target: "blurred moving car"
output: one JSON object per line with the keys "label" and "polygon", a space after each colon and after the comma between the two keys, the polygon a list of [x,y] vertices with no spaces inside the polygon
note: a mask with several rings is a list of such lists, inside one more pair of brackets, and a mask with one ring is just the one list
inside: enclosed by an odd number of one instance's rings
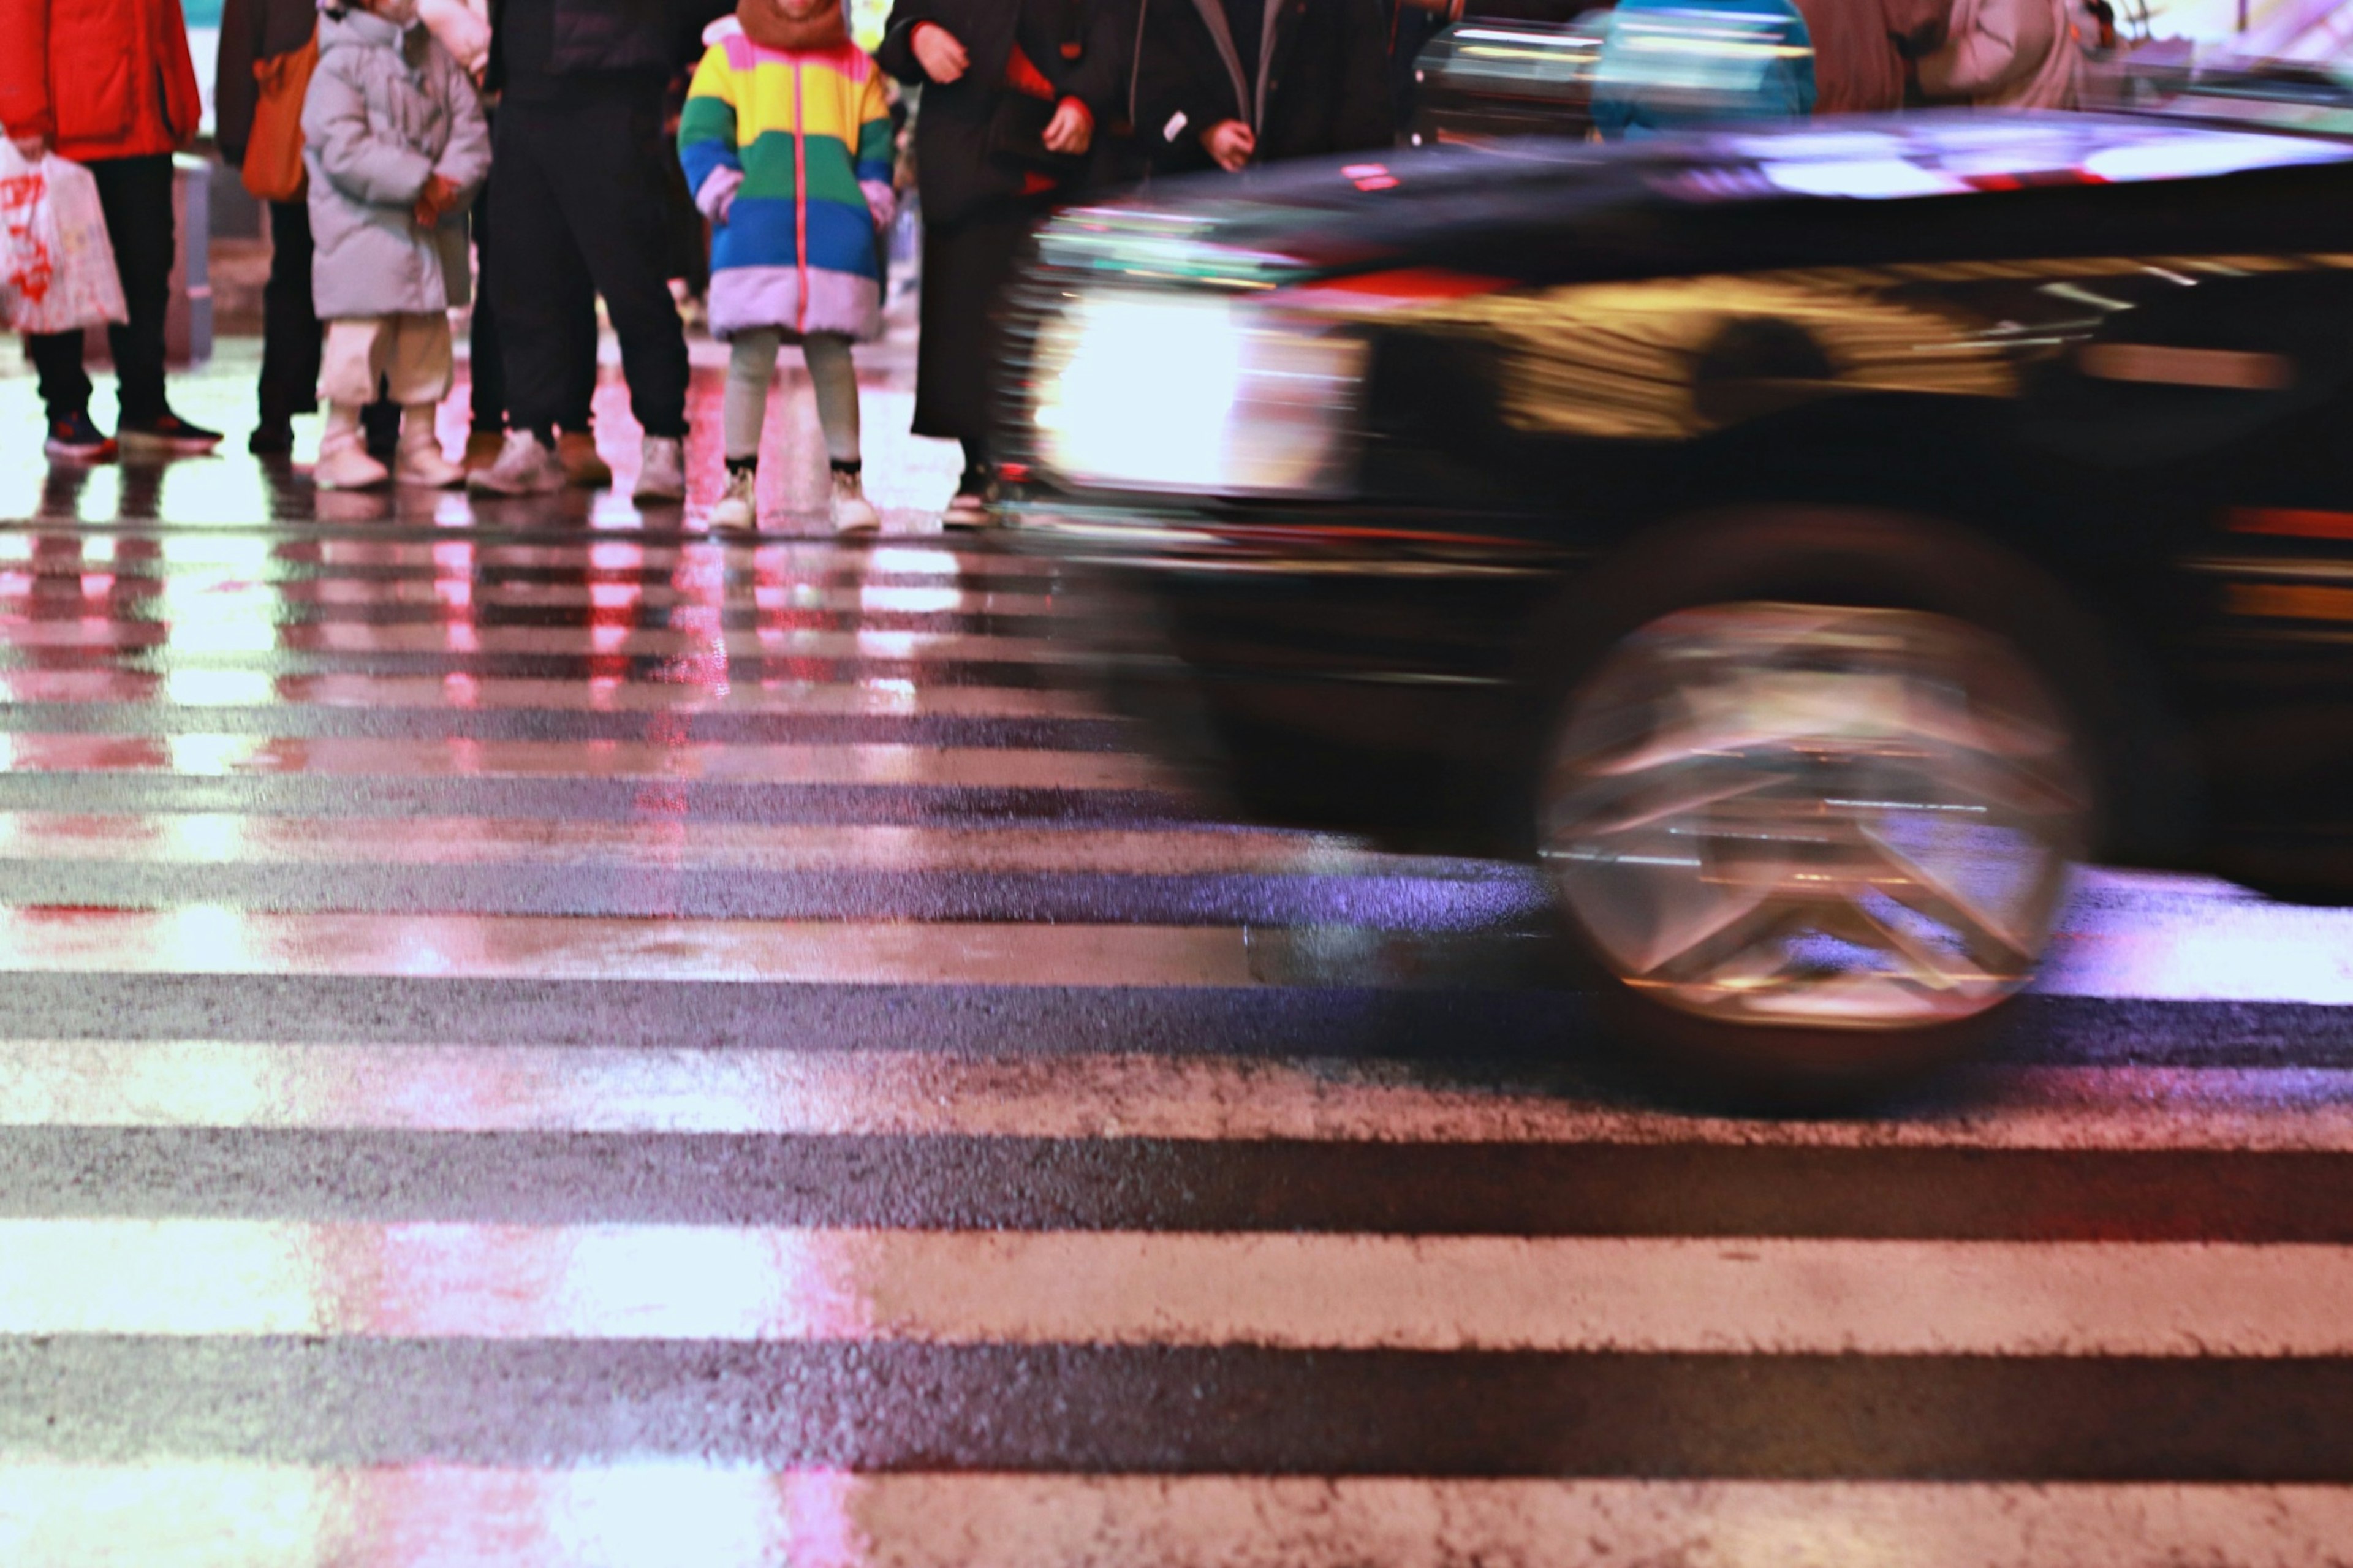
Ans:
{"label": "blurred moving car", "polygon": [[1008,458],[1017,541],[1095,572],[1113,610],[1091,629],[1114,688],[1201,774],[1261,819],[1368,834],[1385,845],[1529,858],[1546,871],[1561,913],[1637,1039],[1739,1082],[1820,1089],[1878,1082],[1961,1051],[2034,975],[2076,858],[2213,870],[2303,898],[2353,889],[2353,146],[2130,119],[1960,113],[1600,144],[1532,141],[1279,169],[1066,213],[1047,228],[1014,321]]}
{"label": "blurred moving car", "polygon": [[2280,132],[2343,137],[2353,134],[2353,72],[2337,62],[2266,60],[2201,48],[2186,39],[2167,39],[2113,56],[2086,73],[2084,107]]}
{"label": "blurred moving car", "polygon": [[[1584,136],[1598,127],[1597,101],[1632,97],[1664,100],[1686,121],[1741,119],[1758,112],[1758,74],[1777,53],[1804,51],[1799,38],[1754,37],[1759,17],[1725,0],[1652,0],[1644,7],[1590,10],[1566,23],[1478,17],[1451,25],[1434,35],[1414,61],[1414,113],[1407,139],[1413,147],[1482,143],[1514,135]],[[2179,37],[2087,51],[2080,108],[2297,133],[2353,137],[2353,71],[2341,62],[2262,59]]]}
{"label": "blurred moving car", "polygon": [[1480,142],[1504,136],[1580,134],[1590,128],[1593,79],[1609,31],[1609,12],[1597,10],[1566,24],[1474,21],[1453,24],[1433,37],[1414,59],[1413,120],[1407,139],[1414,146]]}
{"label": "blurred moving car", "polygon": [[1425,45],[1414,62],[1414,112],[1407,141],[1413,146],[1485,143],[1503,137],[1598,133],[1609,139],[1649,134],[1665,127],[1767,117],[1803,118],[1814,102],[1812,52],[1803,19],[1790,0],[1622,0],[1613,8],[1588,12],[1565,23],[1479,18],[1449,26]]}

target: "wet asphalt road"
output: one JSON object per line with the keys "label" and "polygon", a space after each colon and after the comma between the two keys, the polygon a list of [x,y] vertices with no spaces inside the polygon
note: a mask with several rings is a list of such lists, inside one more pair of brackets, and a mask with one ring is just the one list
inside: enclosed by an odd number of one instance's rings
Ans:
{"label": "wet asphalt road", "polygon": [[315,498],[227,458],[161,475],[51,476],[0,563],[0,1563],[2329,1563],[2353,1547],[2353,918],[2271,906],[2214,883],[2087,873],[2049,976],[1995,1059],[1873,1117],[1743,1121],[1626,1089],[1581,996],[1546,984],[1538,887],[1514,867],[1398,858],[1208,818],[1092,705],[1049,640],[1060,585],[981,541],[714,541],[672,514]]}

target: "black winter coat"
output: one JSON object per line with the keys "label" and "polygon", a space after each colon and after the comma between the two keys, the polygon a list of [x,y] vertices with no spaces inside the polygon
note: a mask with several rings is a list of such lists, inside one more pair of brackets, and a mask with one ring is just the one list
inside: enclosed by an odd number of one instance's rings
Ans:
{"label": "black winter coat", "polygon": [[259,93],[252,68],[257,62],[301,48],[311,36],[318,17],[314,0],[224,0],[216,62],[216,142],[225,162],[232,168],[242,167]]}
{"label": "black winter coat", "polygon": [[[988,153],[989,132],[1015,41],[1061,97],[1077,98],[1093,113],[1095,142],[1102,145],[1114,119],[1124,118],[1124,90],[1134,44],[1131,24],[1136,0],[895,0],[876,58],[894,79],[923,89],[916,117],[915,153],[923,216],[932,225],[948,226],[1022,188],[1024,167]],[[967,69],[954,84],[931,83],[913,52],[912,38],[918,25],[936,23],[960,41],[967,53]],[[1068,58],[1064,45],[1075,41],[1078,58]]]}
{"label": "black winter coat", "polygon": [[1244,83],[1220,0],[1145,0],[1134,93],[1136,133],[1152,150],[1156,168],[1171,173],[1215,167],[1199,138],[1221,120],[1241,120],[1256,132],[1256,162],[1388,147],[1395,131],[1388,71],[1389,11],[1381,0],[1267,0],[1266,14],[1272,29],[1271,47],[1261,49],[1258,81]]}
{"label": "black winter coat", "polygon": [[[556,0],[551,74],[632,73],[664,79],[700,56],[700,32],[711,21],[733,11],[733,0]],[[497,92],[505,85],[504,45],[506,0],[491,0],[492,44],[484,80],[487,89]]]}

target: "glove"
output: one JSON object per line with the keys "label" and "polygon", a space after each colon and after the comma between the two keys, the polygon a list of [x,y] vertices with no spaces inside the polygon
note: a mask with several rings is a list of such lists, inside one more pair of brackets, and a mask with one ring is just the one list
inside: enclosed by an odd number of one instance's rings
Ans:
{"label": "glove", "polygon": [[739,169],[723,166],[712,170],[694,196],[695,205],[702,213],[714,224],[724,224],[733,203],[744,180],[744,173]]}

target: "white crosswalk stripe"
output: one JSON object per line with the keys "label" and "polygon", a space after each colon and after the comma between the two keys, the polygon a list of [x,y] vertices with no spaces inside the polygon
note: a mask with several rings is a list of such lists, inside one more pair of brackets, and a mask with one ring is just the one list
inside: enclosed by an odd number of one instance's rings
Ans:
{"label": "white crosswalk stripe", "polygon": [[1073,684],[1050,573],[985,545],[739,543],[596,528],[563,539],[438,514],[412,522],[195,528],[48,519],[0,536],[0,1561],[12,1564],[1151,1563],[2312,1564],[2353,1558],[2353,922],[2191,880],[2089,873],[2013,1050],[1876,1118],[1754,1121],[1649,1103],[1600,1073],[1579,999],[1511,973],[1449,987],[1395,957],[1521,942],[1543,890],[1523,871],[1211,821]]}

